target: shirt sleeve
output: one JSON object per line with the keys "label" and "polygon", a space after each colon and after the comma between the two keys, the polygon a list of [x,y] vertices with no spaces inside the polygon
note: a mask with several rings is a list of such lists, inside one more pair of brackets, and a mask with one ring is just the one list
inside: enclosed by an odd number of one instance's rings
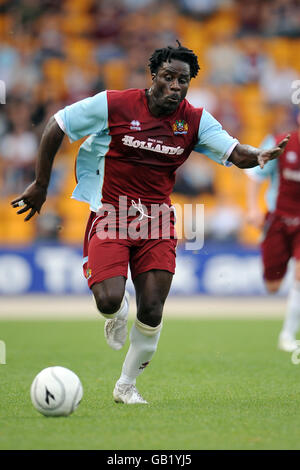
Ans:
{"label": "shirt sleeve", "polygon": [[238,143],[238,140],[232,137],[223,129],[221,125],[210,113],[203,109],[198,132],[198,141],[194,149],[197,152],[204,154],[216,162],[230,167],[233,164],[227,161],[233,150]]}
{"label": "shirt sleeve", "polygon": [[71,142],[78,140],[83,137],[103,131],[108,128],[108,116],[107,93],[106,91],[99,93],[92,97],[87,98],[77,102],[57,112],[54,116],[59,126],[68,136]]}
{"label": "shirt sleeve", "polygon": [[[252,179],[258,181],[262,181],[266,179],[271,178],[273,174],[277,171],[278,163],[278,159],[275,159],[268,161],[262,170],[259,165],[255,167],[245,170],[248,176]],[[260,146],[261,149],[268,150],[276,145],[276,141],[273,135],[268,135],[264,140]]]}

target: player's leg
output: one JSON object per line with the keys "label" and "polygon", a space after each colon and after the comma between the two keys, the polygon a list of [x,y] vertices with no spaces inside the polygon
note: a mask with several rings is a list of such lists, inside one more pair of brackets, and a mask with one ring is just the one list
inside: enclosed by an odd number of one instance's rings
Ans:
{"label": "player's leg", "polygon": [[132,277],[135,286],[137,305],[137,317],[130,333],[130,346],[124,362],[120,378],[116,385],[114,392],[114,397],[116,401],[120,401],[124,403],[145,403],[138,393],[135,387],[136,379],[146,367],[156,351],[160,335],[162,314],[165,301],[169,292],[175,268],[176,251],[177,239],[161,239],[153,240],[149,239],[141,241],[135,248],[130,261],[130,265]]}
{"label": "player's leg", "polygon": [[295,351],[298,347],[296,340],[296,335],[299,330],[300,324],[300,262],[298,259],[295,264],[295,273],[293,282],[289,290],[287,302],[287,306],[285,318],[280,336],[280,342],[279,346],[281,345],[280,349],[290,352]]}
{"label": "player's leg", "polygon": [[123,276],[116,276],[99,282],[95,282],[91,287],[93,293],[97,308],[102,315],[106,318],[113,318],[120,309],[124,302],[124,298],[126,278]]}
{"label": "player's leg", "polygon": [[98,237],[94,221],[96,214],[92,214],[87,226],[84,247],[84,272],[89,286],[93,293],[96,304],[99,311],[106,319],[104,330],[106,339],[109,345],[114,349],[119,349],[124,345],[127,335],[127,321],[129,306],[129,300],[128,295],[125,291],[129,258],[129,249],[126,240],[110,239],[111,238],[102,239]]}
{"label": "player's leg", "polygon": [[[262,250],[262,257],[264,268],[264,279],[267,290],[272,294],[275,294],[279,289],[286,272],[289,259],[291,258],[292,254],[287,228],[283,222],[279,218],[275,218],[272,223],[268,226],[268,230],[263,241],[261,246]],[[293,315],[289,314],[289,309],[288,307],[282,330],[279,335],[278,345],[279,349],[286,351],[293,351],[295,348],[294,328]]]}
{"label": "player's leg", "polygon": [[265,234],[264,238],[261,244],[261,249],[264,271],[263,276],[266,288],[270,294],[274,294],[278,292],[286,271],[288,262],[291,256],[291,251],[289,247],[288,237],[285,231],[285,227],[279,218],[274,217],[271,213],[266,219],[264,228]]}
{"label": "player's leg", "polygon": [[300,232],[299,226],[291,241],[293,249],[293,256],[295,260],[294,273],[294,277],[292,285],[290,286],[287,303],[287,309],[285,319],[283,325],[282,331],[280,336],[286,344],[285,350],[291,352],[295,350],[298,346],[296,342],[296,335],[299,330],[300,326]]}
{"label": "player's leg", "polygon": [[134,280],[137,302],[137,317],[132,327],[130,334],[130,346],[123,365],[121,375],[115,387],[114,393],[114,397],[116,401],[134,403],[146,403],[138,393],[135,387],[136,379],[150,362],[157,348],[162,326],[162,316],[164,304],[168,294],[172,282],[173,274],[167,271],[157,270],[151,270],[137,276]]}
{"label": "player's leg", "polygon": [[277,293],[282,283],[283,278],[280,278],[282,279],[270,281],[266,279],[265,278],[265,283],[266,289],[267,289],[269,293],[273,294]]}
{"label": "player's leg", "polygon": [[113,278],[107,279],[99,283],[94,284],[91,289],[92,289],[98,310],[106,319],[104,327],[104,332],[107,343],[112,349],[119,350],[124,346],[127,336],[127,324],[129,309],[129,295],[125,288],[126,279],[121,276]]}

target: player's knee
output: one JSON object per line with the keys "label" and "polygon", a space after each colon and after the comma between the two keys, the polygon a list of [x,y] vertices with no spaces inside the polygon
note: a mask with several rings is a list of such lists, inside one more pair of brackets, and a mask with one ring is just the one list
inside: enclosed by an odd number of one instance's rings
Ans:
{"label": "player's knee", "polygon": [[273,294],[277,293],[279,289],[281,284],[281,280],[277,281],[266,281],[265,285],[269,293]]}
{"label": "player's knee", "polygon": [[163,304],[162,302],[158,300],[152,299],[151,301],[142,303],[142,305],[139,305],[137,317],[141,322],[152,327],[154,327],[158,326],[161,322],[163,309]]}
{"label": "player's knee", "polygon": [[113,293],[109,294],[100,292],[95,292],[94,295],[97,307],[97,308],[101,313],[106,314],[113,314],[119,310],[121,305],[122,300],[122,296],[118,295],[117,293]]}
{"label": "player's knee", "polygon": [[104,285],[100,283],[97,283],[92,286],[92,290],[97,307],[100,312],[108,315],[113,314],[119,310],[121,305],[124,293],[122,289],[112,288],[110,286]]}

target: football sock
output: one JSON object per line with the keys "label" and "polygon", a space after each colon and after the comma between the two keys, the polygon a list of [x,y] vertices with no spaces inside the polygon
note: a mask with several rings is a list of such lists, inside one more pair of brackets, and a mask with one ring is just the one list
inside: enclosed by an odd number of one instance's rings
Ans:
{"label": "football sock", "polygon": [[129,306],[129,305],[125,296],[125,293],[124,296],[122,300],[121,305],[118,311],[112,314],[108,314],[102,313],[98,308],[98,310],[101,314],[101,315],[107,319],[112,319],[116,317],[121,318],[126,318],[128,312]]}
{"label": "football sock", "polygon": [[136,320],[130,332],[130,346],[124,361],[120,378],[117,383],[136,384],[136,377],[141,374],[141,373],[151,360],[157,348],[162,325],[162,322],[156,327],[152,327],[144,324],[137,319]]}
{"label": "football sock", "polygon": [[283,326],[282,333],[295,338],[300,325],[300,281],[295,281],[290,290],[288,296],[286,317],[285,318]]}

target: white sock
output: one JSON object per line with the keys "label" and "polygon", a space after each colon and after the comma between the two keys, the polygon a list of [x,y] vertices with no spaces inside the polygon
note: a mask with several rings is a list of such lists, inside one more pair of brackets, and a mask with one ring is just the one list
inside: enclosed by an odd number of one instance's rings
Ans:
{"label": "white sock", "polygon": [[286,317],[285,318],[281,334],[289,336],[295,338],[300,326],[300,281],[295,281],[290,290],[288,296]]}
{"label": "white sock", "polygon": [[112,319],[116,317],[121,318],[126,318],[129,308],[129,303],[124,293],[124,296],[121,303],[120,309],[116,312],[112,314],[105,314],[98,310],[101,314],[101,315],[107,319]]}
{"label": "white sock", "polygon": [[162,323],[156,327],[151,327],[142,323],[137,318],[132,328],[130,334],[130,346],[124,361],[121,375],[117,383],[136,384],[136,377],[141,374],[144,369],[152,358],[157,348],[161,330]]}

